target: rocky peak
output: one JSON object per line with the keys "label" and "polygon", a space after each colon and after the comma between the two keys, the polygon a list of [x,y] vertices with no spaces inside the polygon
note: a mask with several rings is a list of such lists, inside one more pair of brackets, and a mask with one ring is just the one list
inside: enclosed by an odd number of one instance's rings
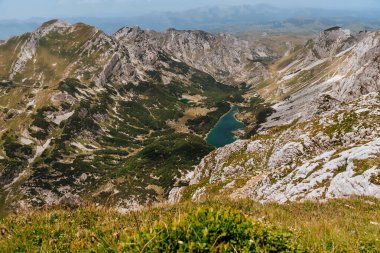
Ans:
{"label": "rocky peak", "polygon": [[344,29],[340,27],[332,27],[321,32],[317,38],[309,41],[308,46],[312,50],[313,56],[319,59],[335,56],[337,54],[353,46],[357,41],[356,37],[352,35],[351,31],[347,29]]}
{"label": "rocky peak", "polygon": [[250,45],[247,41],[240,40],[230,35],[222,34],[213,34],[201,31],[180,31],[172,29],[165,32],[161,44],[163,49],[177,58],[194,67],[215,76],[219,80],[226,83],[237,84],[244,82],[253,85],[259,81],[267,78],[270,74],[259,61],[257,56],[268,56],[263,52],[268,52],[267,50]]}
{"label": "rocky peak", "polygon": [[42,24],[35,32],[35,33],[41,32],[39,33],[45,34],[51,31],[52,30],[59,28],[66,28],[71,26],[71,24],[63,20],[55,19],[54,20],[48,21]]}
{"label": "rocky peak", "polygon": [[58,20],[54,20],[43,23],[44,24],[31,33],[29,37],[22,46],[22,47],[18,56],[12,67],[12,70],[10,74],[11,81],[15,76],[15,75],[23,70],[27,62],[33,58],[36,52],[36,48],[38,43],[40,39],[52,31],[70,27],[70,24],[64,21]]}
{"label": "rocky peak", "polygon": [[139,26],[135,26],[133,27],[124,27],[120,29],[115,33],[113,34],[113,38],[115,38],[117,40],[121,40],[129,38],[134,38],[142,36],[144,33],[145,35],[145,30],[141,29]]}

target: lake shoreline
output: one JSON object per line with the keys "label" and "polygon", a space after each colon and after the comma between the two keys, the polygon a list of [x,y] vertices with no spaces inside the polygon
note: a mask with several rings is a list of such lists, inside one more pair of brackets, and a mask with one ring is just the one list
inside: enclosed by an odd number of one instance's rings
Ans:
{"label": "lake shoreline", "polygon": [[[238,113],[239,109],[239,107],[235,105],[231,105],[231,107],[229,111],[222,115],[214,126],[207,134],[204,139],[207,143],[216,147],[217,148],[222,147],[229,144],[234,142],[236,140],[236,136],[235,131],[245,127],[245,123],[241,121],[236,118],[236,114]],[[229,127],[232,127],[232,129],[222,129],[220,130],[225,131],[226,136],[222,136],[226,138],[225,142],[221,144],[219,143],[215,143],[214,141],[210,141],[210,135],[215,133],[214,132],[218,130],[218,127],[221,128],[220,125],[222,122],[222,120],[226,120],[227,119],[225,118],[229,116],[230,113],[232,117],[234,121],[235,122],[225,122],[230,124],[233,123],[237,123],[234,125]]]}

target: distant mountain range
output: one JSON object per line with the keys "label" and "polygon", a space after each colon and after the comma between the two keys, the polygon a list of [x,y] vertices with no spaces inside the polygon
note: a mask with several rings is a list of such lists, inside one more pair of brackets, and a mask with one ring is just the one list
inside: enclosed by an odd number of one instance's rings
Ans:
{"label": "distant mountain range", "polygon": [[[374,29],[380,27],[380,19],[376,10],[368,11],[329,10],[321,9],[289,9],[279,8],[269,5],[262,4],[258,5],[245,5],[230,7],[206,7],[178,12],[159,12],[141,16],[131,17],[104,18],[82,17],[70,18],[64,17],[64,19],[73,22],[84,22],[98,27],[107,33],[115,33],[119,27],[137,25],[144,28],[162,31],[173,27],[177,29],[197,29],[209,31],[221,31],[242,30],[254,27],[255,29],[272,30],[284,32],[298,30],[303,31],[303,27],[307,26],[308,31],[313,30],[318,31],[322,28],[338,25],[348,27],[355,30],[362,29]],[[5,38],[35,29],[43,22],[47,20],[46,18],[35,18],[27,20],[6,20],[0,21],[0,38]]]}

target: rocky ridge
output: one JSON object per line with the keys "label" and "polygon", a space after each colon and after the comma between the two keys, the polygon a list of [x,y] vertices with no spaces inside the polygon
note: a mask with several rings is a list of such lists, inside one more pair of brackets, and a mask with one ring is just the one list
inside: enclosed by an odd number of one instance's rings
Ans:
{"label": "rocky ridge", "polygon": [[[148,48],[158,51],[161,50],[174,58],[173,60],[184,62],[188,65],[205,72],[211,75],[219,81],[223,83],[239,84],[244,83],[251,85],[268,78],[269,73],[261,61],[273,58],[273,53],[261,46],[253,47],[247,41],[243,41],[229,35],[223,34],[213,34],[201,31],[179,31],[174,29],[170,29],[162,33],[149,30],[143,30],[138,27],[130,28],[126,27],[116,32],[114,37],[124,45],[138,45],[139,48],[132,48],[129,50],[132,55]],[[151,59],[152,56],[148,56],[147,59]]]}
{"label": "rocky ridge", "polygon": [[[362,95],[380,90],[378,81],[380,72],[378,63],[379,51],[379,32],[363,32],[357,35],[352,35],[349,30],[345,30],[341,28],[334,28],[322,32],[317,38],[308,42],[303,50],[295,52],[286,59],[287,65],[281,65],[279,69],[274,75],[276,76],[275,81],[277,89],[277,94],[286,99],[274,105],[276,112],[270,117],[265,125],[267,127],[289,123],[297,119],[307,119],[313,116],[317,111],[319,106],[330,103],[334,104],[335,100],[341,102],[348,102],[356,99]],[[330,102],[323,101],[324,93],[331,97]]]}

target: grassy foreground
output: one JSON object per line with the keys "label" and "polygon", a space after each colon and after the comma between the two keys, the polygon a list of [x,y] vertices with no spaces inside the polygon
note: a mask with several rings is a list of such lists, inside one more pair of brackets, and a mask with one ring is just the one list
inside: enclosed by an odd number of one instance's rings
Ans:
{"label": "grassy foreground", "polygon": [[380,252],[380,200],[368,198],[353,198],[346,200],[334,200],[324,203],[315,203],[311,202],[281,205],[274,204],[264,205],[246,200],[237,201],[215,200],[199,204],[187,203],[176,205],[164,205],[148,208],[142,211],[123,214],[106,208],[87,207],[74,210],[57,210],[39,211],[27,214],[12,214],[0,220],[0,252],[195,252]]}

